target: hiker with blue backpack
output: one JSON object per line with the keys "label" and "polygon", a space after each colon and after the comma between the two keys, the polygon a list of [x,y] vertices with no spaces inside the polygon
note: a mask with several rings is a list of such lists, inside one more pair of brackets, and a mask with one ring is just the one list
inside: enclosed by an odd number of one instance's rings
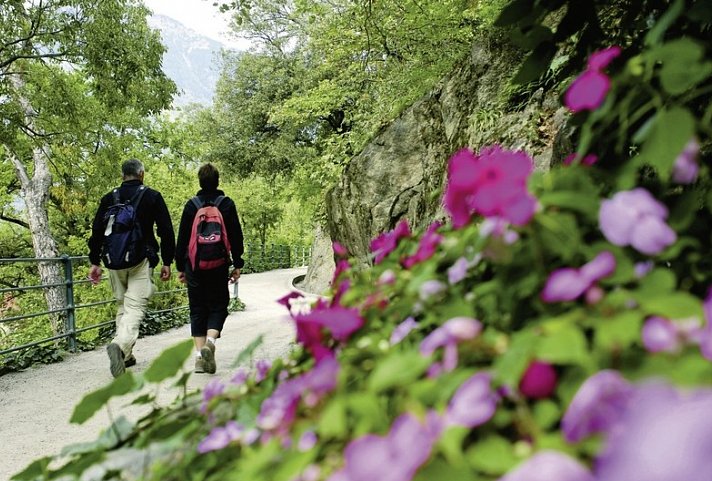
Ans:
{"label": "hiker with blue backpack", "polygon": [[195,373],[216,373],[215,347],[228,315],[229,293],[227,284],[238,281],[244,262],[242,258],[244,248],[242,231],[234,201],[218,188],[219,172],[214,165],[207,163],[198,169],[199,190],[195,197],[191,198],[184,207],[178,232],[176,248],[176,266],[181,282],[187,283],[192,335],[196,349]]}
{"label": "hiker with blue backpack", "polygon": [[[111,287],[117,303],[116,330],[115,336],[107,348],[111,373],[115,378],[124,373],[126,368],[137,363],[132,351],[138,337],[140,323],[144,318],[149,298],[155,290],[152,278],[153,268],[162,260],[160,276],[162,281],[170,280],[171,266],[175,253],[175,237],[169,211],[161,194],[143,184],[145,171],[142,163],[136,159],[129,159],[122,164],[123,183],[102,197],[92,225],[92,234],[88,241],[90,265],[89,278],[94,285],[98,284],[102,276],[101,262],[108,268]],[[154,235],[154,224],[160,241],[160,247]]]}

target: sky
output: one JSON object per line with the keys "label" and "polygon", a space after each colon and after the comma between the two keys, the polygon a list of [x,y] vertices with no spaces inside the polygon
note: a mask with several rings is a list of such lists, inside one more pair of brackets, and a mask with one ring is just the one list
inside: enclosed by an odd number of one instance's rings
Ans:
{"label": "sky", "polygon": [[247,41],[235,38],[229,34],[229,13],[220,13],[217,7],[213,7],[214,0],[144,0],[145,5],[156,14],[163,15],[174,19],[203,35],[218,41],[232,48],[247,49]]}

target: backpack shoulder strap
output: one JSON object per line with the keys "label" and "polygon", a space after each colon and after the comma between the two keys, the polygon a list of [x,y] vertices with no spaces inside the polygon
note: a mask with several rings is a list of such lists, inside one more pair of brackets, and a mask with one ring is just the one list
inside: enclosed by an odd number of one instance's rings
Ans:
{"label": "backpack shoulder strap", "polygon": [[114,204],[118,204],[121,203],[120,194],[119,195],[119,190],[120,189],[116,188],[112,190],[113,202]]}
{"label": "backpack shoulder strap", "polygon": [[139,187],[137,191],[134,195],[129,202],[134,208],[135,209],[137,209],[140,202],[147,189],[147,188],[143,185]]}
{"label": "backpack shoulder strap", "polygon": [[222,195],[219,195],[214,202],[215,208],[216,206],[219,210],[220,203],[225,200],[226,196]]}
{"label": "backpack shoulder strap", "polygon": [[203,207],[204,203],[198,196],[195,196],[191,198],[191,202],[193,203],[196,208],[196,210],[198,210]]}

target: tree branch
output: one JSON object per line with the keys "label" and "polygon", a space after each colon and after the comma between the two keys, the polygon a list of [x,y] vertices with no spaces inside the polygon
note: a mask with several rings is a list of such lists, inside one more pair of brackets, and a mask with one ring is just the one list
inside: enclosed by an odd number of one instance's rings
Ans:
{"label": "tree branch", "polygon": [[0,213],[0,220],[15,224],[23,227],[24,228],[29,229],[30,227],[28,223],[19,219],[12,218],[7,216],[3,213]]}

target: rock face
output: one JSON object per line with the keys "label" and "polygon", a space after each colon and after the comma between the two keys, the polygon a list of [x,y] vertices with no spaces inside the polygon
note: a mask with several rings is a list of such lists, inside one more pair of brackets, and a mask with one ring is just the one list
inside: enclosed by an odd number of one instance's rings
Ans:
{"label": "rock face", "polygon": [[[354,255],[365,260],[370,239],[382,232],[392,229],[400,219],[406,218],[415,229],[422,228],[433,220],[444,217],[441,201],[448,157],[455,151],[466,146],[476,150],[485,145],[496,143],[508,148],[523,149],[533,155],[538,169],[547,169],[551,163],[567,153],[553,147],[554,141],[568,117],[555,95],[537,92],[518,103],[514,102],[508,82],[518,67],[521,54],[511,47],[500,43],[482,41],[475,45],[468,59],[426,96],[407,109],[391,124],[382,130],[364,150],[350,161],[337,185],[326,195],[328,226],[330,238],[339,241]],[[562,142],[565,135],[558,135]]]}
{"label": "rock face", "polygon": [[317,294],[322,294],[329,288],[335,268],[332,243],[327,233],[318,225],[317,225],[312,245],[311,258],[305,279],[297,287],[307,292]]}

